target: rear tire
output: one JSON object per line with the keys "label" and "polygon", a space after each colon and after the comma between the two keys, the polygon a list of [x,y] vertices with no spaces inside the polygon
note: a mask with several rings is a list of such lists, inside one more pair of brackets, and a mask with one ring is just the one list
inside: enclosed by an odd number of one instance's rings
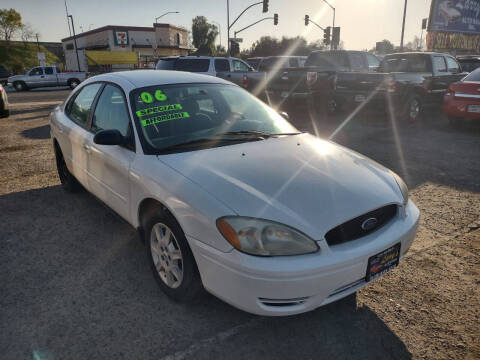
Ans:
{"label": "rear tire", "polygon": [[405,105],[404,114],[405,119],[410,123],[416,123],[421,117],[423,109],[422,102],[419,96],[417,95],[413,95],[408,98],[408,99]]}
{"label": "rear tire", "polygon": [[190,303],[196,301],[203,287],[195,260],[186,238],[180,226],[173,216],[165,209],[159,206],[150,218],[145,220],[144,230],[146,253],[155,279],[163,292],[174,301],[182,303]]}
{"label": "rear tire", "polygon": [[71,79],[68,81],[68,85],[71,89],[75,89],[80,83],[81,82],[77,79]]}
{"label": "rear tire", "polygon": [[62,154],[60,150],[56,147],[55,152],[57,171],[63,188],[66,192],[73,193],[81,191],[83,189],[80,183],[76,179],[69,171]]}

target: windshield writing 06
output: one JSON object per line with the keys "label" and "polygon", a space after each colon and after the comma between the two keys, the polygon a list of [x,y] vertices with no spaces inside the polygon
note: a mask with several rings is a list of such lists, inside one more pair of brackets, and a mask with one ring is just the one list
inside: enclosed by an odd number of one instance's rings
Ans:
{"label": "windshield writing 06", "polygon": [[212,140],[211,146],[220,146],[223,137],[230,136],[229,142],[234,131],[235,139],[241,142],[243,138],[251,138],[253,133],[276,134],[296,132],[295,128],[273,110],[244,90],[235,86],[219,84],[184,84],[178,85],[156,86],[134,90],[132,94],[132,101],[133,111],[140,126],[142,136],[146,144],[147,152],[156,153],[164,149],[181,144],[190,143],[200,140]]}

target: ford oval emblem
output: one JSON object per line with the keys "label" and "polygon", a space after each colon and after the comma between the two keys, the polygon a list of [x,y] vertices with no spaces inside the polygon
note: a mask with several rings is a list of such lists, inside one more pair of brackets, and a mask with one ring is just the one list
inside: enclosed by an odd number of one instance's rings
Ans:
{"label": "ford oval emblem", "polygon": [[368,231],[371,230],[377,226],[378,220],[377,219],[372,217],[367,219],[362,222],[361,227],[364,231]]}

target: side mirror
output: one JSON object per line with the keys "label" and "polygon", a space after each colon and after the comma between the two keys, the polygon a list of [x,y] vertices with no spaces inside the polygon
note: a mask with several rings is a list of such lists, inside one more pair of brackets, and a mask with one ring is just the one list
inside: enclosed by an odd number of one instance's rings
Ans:
{"label": "side mirror", "polygon": [[279,112],[280,115],[287,120],[290,120],[289,117],[288,113],[284,112]]}
{"label": "side mirror", "polygon": [[125,143],[125,137],[117,130],[102,130],[98,132],[95,135],[93,140],[95,144],[104,145],[121,145]]}

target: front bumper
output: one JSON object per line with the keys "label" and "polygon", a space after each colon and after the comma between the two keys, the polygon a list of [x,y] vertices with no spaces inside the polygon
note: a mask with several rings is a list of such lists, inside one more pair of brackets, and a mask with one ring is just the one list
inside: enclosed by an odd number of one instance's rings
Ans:
{"label": "front bumper", "polygon": [[242,310],[259,315],[282,316],[306,312],[342,298],[367,285],[365,280],[368,258],[400,242],[401,246],[400,259],[404,256],[412,244],[418,226],[419,210],[411,200],[405,208],[400,211],[398,215],[387,224],[368,236],[346,243],[329,247],[324,240],[318,242],[321,249],[318,253],[299,256],[271,257],[257,257],[244,254],[235,250],[225,254],[193,238],[187,237],[195,257],[205,289],[230,304]]}

